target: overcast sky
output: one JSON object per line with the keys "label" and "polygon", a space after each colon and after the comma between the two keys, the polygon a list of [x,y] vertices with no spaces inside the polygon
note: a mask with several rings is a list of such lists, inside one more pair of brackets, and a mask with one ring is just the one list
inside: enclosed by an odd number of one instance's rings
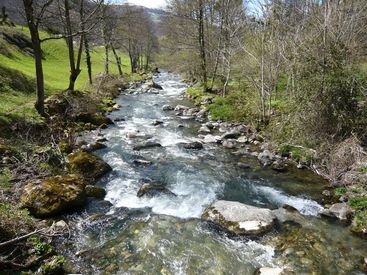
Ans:
{"label": "overcast sky", "polygon": [[[166,4],[166,0],[128,0],[125,2],[128,2],[132,4],[143,6],[150,8],[161,8],[165,6]],[[119,2],[118,0],[117,2]]]}

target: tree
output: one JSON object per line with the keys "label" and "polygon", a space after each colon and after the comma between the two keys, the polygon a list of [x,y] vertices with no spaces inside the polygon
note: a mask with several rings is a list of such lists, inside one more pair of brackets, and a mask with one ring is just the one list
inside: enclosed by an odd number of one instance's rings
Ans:
{"label": "tree", "polygon": [[[44,79],[42,62],[42,58],[41,41],[39,33],[39,26],[47,8],[52,4],[53,0],[41,1],[37,1],[37,4],[32,0],[23,0],[24,9],[26,17],[27,23],[31,36],[32,43],[34,52],[34,57],[36,73],[36,85],[37,101],[35,105],[38,112],[41,116],[45,116],[44,101]],[[38,8],[38,11],[35,9]]]}

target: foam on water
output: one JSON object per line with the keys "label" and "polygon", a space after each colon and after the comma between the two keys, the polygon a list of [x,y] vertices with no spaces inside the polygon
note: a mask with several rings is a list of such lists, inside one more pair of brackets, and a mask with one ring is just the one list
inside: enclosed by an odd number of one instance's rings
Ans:
{"label": "foam on water", "polygon": [[284,194],[283,192],[268,186],[254,186],[255,190],[267,196],[269,200],[278,205],[281,206],[286,204],[292,206],[298,210],[302,215],[317,216],[324,208],[315,201],[307,198],[298,197]]}

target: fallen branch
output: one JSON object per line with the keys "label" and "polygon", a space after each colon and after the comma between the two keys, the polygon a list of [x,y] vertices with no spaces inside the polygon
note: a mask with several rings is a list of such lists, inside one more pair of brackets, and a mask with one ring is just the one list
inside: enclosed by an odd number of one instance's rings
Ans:
{"label": "fallen branch", "polygon": [[0,243],[0,248],[8,246],[15,243],[19,242],[28,238],[31,236],[41,232],[45,230],[43,229],[39,229],[41,230],[36,230],[32,232],[22,236],[12,239],[2,243]]}

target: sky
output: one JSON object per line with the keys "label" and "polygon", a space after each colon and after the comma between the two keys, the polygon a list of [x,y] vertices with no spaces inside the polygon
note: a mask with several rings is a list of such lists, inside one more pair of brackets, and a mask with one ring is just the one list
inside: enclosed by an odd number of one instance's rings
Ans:
{"label": "sky", "polygon": [[127,2],[136,5],[144,6],[150,8],[160,8],[165,7],[166,3],[166,0],[130,0],[124,1],[120,0],[116,0],[116,2]]}

